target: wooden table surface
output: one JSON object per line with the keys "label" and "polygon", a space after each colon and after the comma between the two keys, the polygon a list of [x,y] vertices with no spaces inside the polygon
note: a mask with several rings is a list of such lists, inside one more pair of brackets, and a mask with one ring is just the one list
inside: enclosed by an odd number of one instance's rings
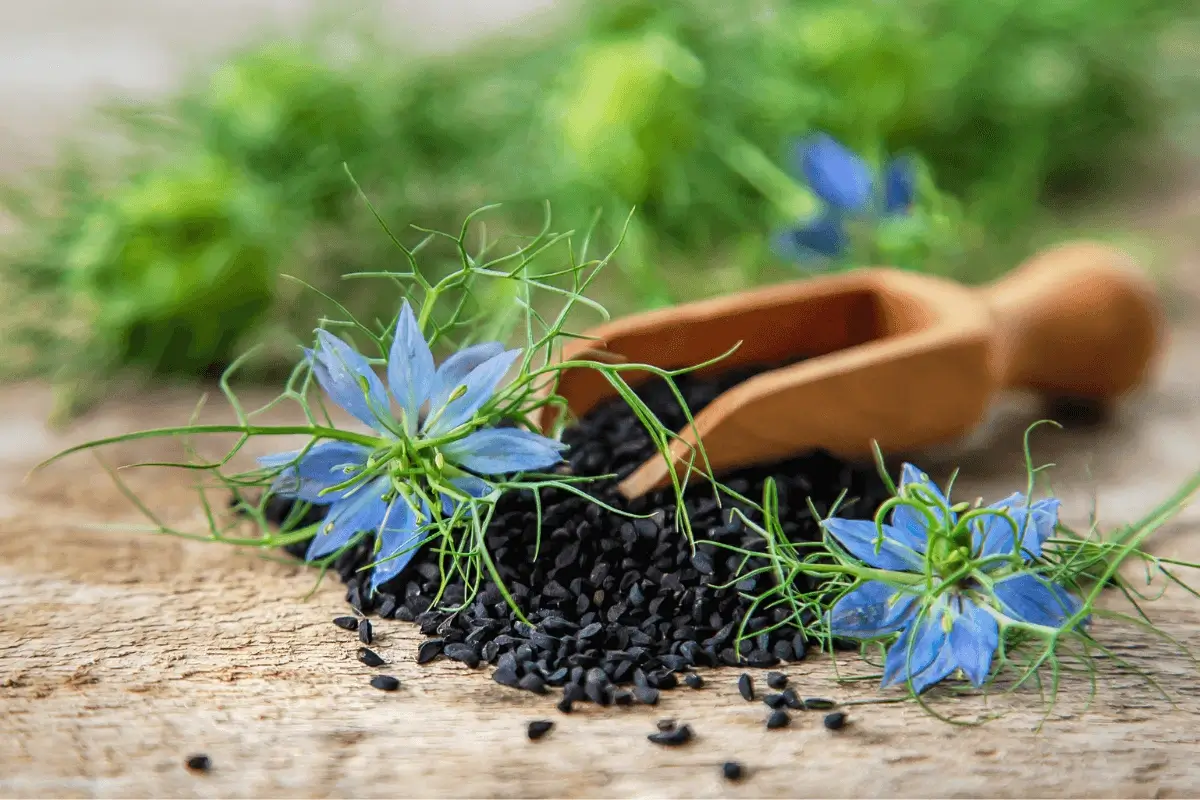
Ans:
{"label": "wooden table surface", "polygon": [[[734,669],[711,672],[705,689],[666,692],[659,709],[586,707],[567,717],[554,711],[554,697],[539,698],[493,684],[488,672],[450,663],[415,665],[416,630],[409,623],[380,621],[377,649],[404,685],[391,695],[367,686],[373,672],[355,661],[357,639],[329,622],[345,609],[340,588],[329,582],[308,599],[312,572],[228,547],[132,532],[88,529],[87,524],[134,520],[129,507],[91,457],[75,457],[21,483],[30,465],[67,442],[186,420],[195,392],[180,390],[115,401],[65,434],[52,434],[40,423],[49,396],[42,386],[22,386],[0,391],[0,751],[0,794],[7,796],[392,796],[432,797],[929,796],[1183,796],[1200,794],[1198,667],[1152,637],[1102,623],[1095,633],[1156,673],[1177,704],[1175,708],[1135,679],[1105,668],[1098,695],[1088,711],[1084,679],[1068,679],[1059,705],[1040,733],[1033,730],[1041,707],[1035,694],[955,700],[956,714],[1008,709],[1008,715],[979,728],[956,728],[927,717],[915,704],[854,706],[850,728],[827,732],[817,713],[797,714],[789,730],[764,730],[765,706],[739,699]],[[1093,493],[1103,522],[1118,525],[1151,508],[1200,465],[1200,326],[1178,329],[1158,381],[1100,430],[1045,431],[1035,441],[1038,458],[1059,463],[1053,474],[1068,522],[1086,522]],[[1032,409],[1012,401],[973,440],[925,462],[936,475],[961,462],[960,497],[1003,496],[1022,483],[1019,442]],[[173,522],[195,520],[198,511],[185,476],[141,470],[131,480]],[[845,699],[879,697],[873,683],[839,687],[825,657],[789,669],[801,692]],[[1167,632],[1196,648],[1198,601],[1174,591],[1153,606],[1154,618]],[[1192,506],[1157,536],[1155,550],[1200,559],[1200,506]],[[661,749],[645,739],[664,716],[691,723],[698,738],[685,749]],[[113,463],[172,455],[169,445],[143,443],[110,451]],[[538,717],[556,720],[554,732],[537,743],[525,739],[525,724]],[[722,782],[720,764],[740,760],[750,775],[739,785]],[[211,772],[193,775],[183,763],[194,752],[211,756]],[[841,665],[852,674],[859,666],[848,656]]]}

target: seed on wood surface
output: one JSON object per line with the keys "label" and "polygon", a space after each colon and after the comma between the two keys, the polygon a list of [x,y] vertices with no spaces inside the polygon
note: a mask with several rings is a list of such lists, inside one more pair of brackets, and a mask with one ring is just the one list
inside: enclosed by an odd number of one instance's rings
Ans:
{"label": "seed on wood surface", "polygon": [[680,746],[686,744],[692,740],[693,734],[691,727],[685,724],[676,728],[666,731],[660,731],[649,735],[648,738],[651,742],[667,746]]}
{"label": "seed on wood surface", "polygon": [[747,673],[743,673],[737,680],[738,690],[745,701],[752,701],[755,696],[752,678]]}
{"label": "seed on wood surface", "polygon": [[429,639],[421,643],[418,649],[417,660],[417,664],[427,664],[442,654],[444,647],[444,640],[440,639]]}
{"label": "seed on wood surface", "polygon": [[493,673],[492,678],[496,683],[513,688],[524,688],[520,686],[520,679],[514,669],[500,667]]}
{"label": "seed on wood surface", "polygon": [[783,707],[787,704],[785,695],[780,693],[772,693],[764,696],[762,701],[772,709],[779,709]]}
{"label": "seed on wood surface", "polygon": [[733,781],[739,781],[743,776],[743,767],[737,762],[730,761],[723,764],[722,769],[723,776],[726,780]]}
{"label": "seed on wood surface", "polygon": [[689,673],[685,676],[684,681],[688,687],[695,689],[699,689],[703,687],[704,681],[702,677],[695,673]]}
{"label": "seed on wood surface", "polygon": [[777,690],[782,690],[788,685],[788,675],[778,672],[769,672],[767,678],[767,685],[771,688]]}
{"label": "seed on wood surface", "polygon": [[561,698],[556,707],[561,713],[568,714],[573,712],[573,703],[571,699],[567,697]]}
{"label": "seed on wood surface", "polygon": [[656,723],[658,731],[669,731],[674,729],[678,726],[676,720],[672,718],[661,719]]}
{"label": "seed on wood surface", "polygon": [[847,723],[848,715],[844,712],[838,711],[825,715],[823,722],[824,726],[830,730],[838,730],[844,727]]}
{"label": "seed on wood surface", "polygon": [[359,625],[359,619],[352,616],[341,616],[333,619],[333,623],[339,627],[349,631],[354,631],[358,629]]}
{"label": "seed on wood surface", "polygon": [[833,709],[837,704],[833,701],[825,698],[805,698],[803,701],[804,708],[807,710],[826,710]]}
{"label": "seed on wood surface", "polygon": [[527,735],[530,740],[535,741],[540,739],[550,732],[554,726],[554,722],[547,720],[536,720],[529,723],[527,729]]}
{"label": "seed on wood surface", "polygon": [[358,630],[359,639],[364,644],[372,644],[373,640],[373,627],[370,621],[364,619],[359,623]]}
{"label": "seed on wood surface", "polygon": [[792,710],[806,710],[805,702],[799,698],[794,688],[788,686],[781,694],[785,705]]}
{"label": "seed on wood surface", "polygon": [[521,678],[518,682],[517,687],[540,695],[548,693],[544,682],[541,677],[534,673],[530,673]]}
{"label": "seed on wood surface", "polygon": [[394,691],[398,689],[400,685],[400,681],[392,676],[380,675],[373,677],[369,684],[375,688],[384,691]]}
{"label": "seed on wood surface", "polygon": [[377,654],[371,649],[361,646],[358,650],[358,659],[364,664],[369,667],[376,667],[384,665],[386,662]]}
{"label": "seed on wood surface", "polygon": [[767,720],[766,725],[767,729],[777,729],[785,727],[790,724],[790,718],[787,712],[781,709],[778,709],[771,712]]}
{"label": "seed on wood surface", "polygon": [[656,705],[659,701],[660,695],[659,690],[648,686],[635,686],[633,693],[638,702],[644,705]]}
{"label": "seed on wood surface", "polygon": [[200,772],[208,771],[211,767],[211,760],[207,755],[201,754],[197,754],[188,757],[186,761],[186,765],[189,770]]}
{"label": "seed on wood surface", "polygon": [[479,654],[472,646],[465,644],[446,644],[443,650],[444,655],[449,659],[460,662],[473,669],[479,666],[480,660]]}
{"label": "seed on wood surface", "polygon": [[613,698],[613,703],[618,706],[629,706],[633,704],[634,700],[633,694],[629,691],[621,690],[614,693]]}

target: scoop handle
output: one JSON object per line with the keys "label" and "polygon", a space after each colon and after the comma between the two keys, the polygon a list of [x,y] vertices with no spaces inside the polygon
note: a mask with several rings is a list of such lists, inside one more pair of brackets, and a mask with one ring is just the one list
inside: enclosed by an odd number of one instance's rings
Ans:
{"label": "scoop handle", "polygon": [[1039,253],[1002,279],[979,290],[993,318],[996,332],[991,358],[992,372],[1003,387],[1038,391],[1045,394],[1107,400],[1124,394],[1144,382],[1163,341],[1163,314],[1155,286],[1126,253],[1107,245],[1089,242],[1068,243]]}

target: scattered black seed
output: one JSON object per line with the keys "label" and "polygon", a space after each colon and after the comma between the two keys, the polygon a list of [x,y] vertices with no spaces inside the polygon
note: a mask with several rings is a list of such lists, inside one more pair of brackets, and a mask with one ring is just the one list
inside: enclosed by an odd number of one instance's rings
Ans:
{"label": "scattered black seed", "polygon": [[693,732],[689,725],[685,724],[684,725],[665,731],[661,731],[649,735],[648,738],[651,742],[667,746],[680,746],[686,744],[692,740],[693,736]]}
{"label": "scattered black seed", "polygon": [[460,662],[473,669],[479,666],[480,662],[480,657],[475,648],[467,644],[449,644],[445,645],[443,652],[446,657],[452,660]]}
{"label": "scattered black seed", "polygon": [[[376,559],[370,536],[337,558],[332,566],[346,585],[346,600],[358,611],[414,622],[438,642],[418,650],[418,661],[426,663],[444,652],[470,662],[469,647],[481,663],[495,665],[494,680],[503,685],[545,692],[545,686],[578,686],[579,694],[568,701],[616,702],[622,686],[634,685],[633,697],[640,703],[657,703],[658,690],[672,688],[694,668],[727,665],[771,666],[805,657],[804,637],[770,613],[751,612],[753,601],[739,594],[741,556],[723,552],[723,546],[762,552],[765,544],[731,512],[756,513],[727,497],[720,504],[700,481],[685,496],[685,509],[699,544],[695,551],[675,525],[676,503],[669,489],[629,503],[617,490],[617,481],[607,478],[587,484],[587,492],[622,511],[652,517],[634,520],[608,512],[573,493],[547,488],[539,493],[512,491],[501,497],[484,538],[499,576],[531,624],[518,620],[495,582],[484,581],[471,603],[461,580],[442,587],[437,553],[422,550],[399,576],[372,593],[364,566]],[[828,454],[820,452],[723,476],[723,481],[742,496],[760,496],[768,478],[777,483],[783,533],[796,543],[818,541],[822,532],[808,510],[809,500],[823,514],[843,492],[848,497],[838,513],[847,518],[869,519],[888,494],[872,466],[853,467]],[[654,453],[654,445],[626,403],[618,399],[601,405],[563,433],[569,470],[574,475],[625,475]],[[762,370],[746,366],[714,376],[685,376],[676,382],[693,414],[723,391]],[[638,388],[639,396],[667,427],[682,428],[687,422],[666,382],[652,380]],[[267,500],[269,516],[277,524],[291,511],[291,502],[273,497]],[[739,653],[734,635],[749,620],[748,630],[769,631],[747,639]],[[586,675],[595,668],[605,674],[590,694],[585,692]],[[801,577],[796,588],[806,592],[820,591],[818,579]],[[754,593],[773,588],[770,574],[752,579]],[[305,525],[320,521],[327,507],[312,507]],[[288,546],[287,551],[302,558],[307,541]],[[437,609],[460,607],[453,615]]]}
{"label": "scattered black seed", "polygon": [[373,641],[373,627],[370,621],[364,619],[359,623],[358,630],[359,639],[364,644],[370,645]]}
{"label": "scattered black seed", "polygon": [[786,710],[778,709],[771,712],[766,722],[767,729],[777,729],[787,727],[790,723],[790,718]]}
{"label": "scattered black seed", "polygon": [[656,723],[658,731],[669,731],[674,729],[677,727],[677,723],[675,719],[661,719]]}
{"label": "scattered black seed", "polygon": [[823,722],[825,727],[830,730],[838,730],[844,727],[847,721],[848,715],[844,712],[838,711],[825,715]]}
{"label": "scattered black seed", "polygon": [[752,701],[755,696],[753,682],[749,674],[743,673],[739,678],[737,683],[739,692],[745,701]]}
{"label": "scattered black seed", "polygon": [[788,676],[779,672],[769,672],[767,678],[767,685],[771,688],[777,690],[782,690],[788,685]]}
{"label": "scattered black seed", "polygon": [[392,676],[380,675],[373,677],[369,684],[375,688],[384,691],[394,691],[398,689],[400,685],[400,681]]}
{"label": "scattered black seed", "polygon": [[211,760],[207,755],[201,754],[196,754],[187,758],[186,763],[186,767],[190,770],[198,772],[207,772],[211,767]]}
{"label": "scattered black seed", "polygon": [[358,629],[359,625],[359,619],[352,616],[341,616],[333,619],[333,623],[339,627],[349,631],[354,631]]}
{"label": "scattered black seed", "polygon": [[723,776],[726,780],[733,781],[738,781],[742,779],[744,773],[743,768],[738,762],[730,762],[723,763],[722,770]]}
{"label": "scattered black seed", "polygon": [[695,673],[689,673],[685,676],[684,681],[688,687],[695,689],[699,689],[703,687],[704,681],[702,677]]}
{"label": "scattered black seed", "polygon": [[797,694],[794,688],[788,687],[781,694],[785,705],[792,710],[806,710],[805,703]]}
{"label": "scattered black seed", "polygon": [[657,705],[660,695],[659,690],[652,687],[644,686],[635,686],[633,693],[638,702],[644,705]]}
{"label": "scattered black seed", "polygon": [[530,673],[519,679],[517,686],[522,689],[538,694],[546,694],[547,690],[543,679],[535,673]]}
{"label": "scattered black seed", "polygon": [[836,704],[834,701],[823,698],[804,698],[803,703],[806,710],[827,710],[835,708]]}
{"label": "scattered black seed", "polygon": [[557,705],[557,709],[562,713],[567,714],[572,713],[573,709],[573,701],[566,697],[562,697]]}
{"label": "scattered black seed", "polygon": [[528,737],[532,742],[540,739],[550,732],[554,726],[554,722],[547,720],[538,720],[528,723],[527,733]]}
{"label": "scattered black seed", "polygon": [[633,694],[630,691],[622,690],[614,693],[613,698],[613,703],[618,706],[629,706],[633,704],[634,700]]}
{"label": "scattered black seed", "polygon": [[766,705],[773,709],[779,709],[787,705],[787,699],[784,694],[776,693],[772,693],[764,696],[763,700]]}
{"label": "scattered black seed", "polygon": [[427,664],[443,653],[445,642],[441,639],[430,639],[421,643],[418,649],[417,660],[417,664]]}
{"label": "scattered black seed", "polygon": [[358,659],[364,664],[369,667],[376,667],[384,665],[386,662],[380,656],[370,649],[362,646],[358,651]]}

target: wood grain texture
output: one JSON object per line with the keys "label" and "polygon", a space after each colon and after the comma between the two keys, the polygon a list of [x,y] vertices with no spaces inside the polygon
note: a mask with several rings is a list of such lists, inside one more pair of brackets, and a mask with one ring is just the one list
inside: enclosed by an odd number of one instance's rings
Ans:
{"label": "wood grain texture", "polygon": [[[1154,670],[1179,705],[1173,708],[1133,678],[1106,668],[1097,701],[1086,711],[1084,682],[1069,681],[1056,713],[1037,734],[1038,700],[1033,696],[958,699],[952,707],[963,712],[1009,709],[1008,716],[977,729],[953,728],[929,718],[912,704],[851,707],[852,726],[837,734],[824,730],[818,713],[796,714],[789,730],[765,731],[766,706],[739,699],[733,669],[711,672],[705,689],[666,692],[658,710],[583,708],[569,717],[554,712],[552,700],[506,689],[454,663],[420,667],[413,662],[418,635],[410,624],[379,621],[376,648],[404,686],[389,695],[366,685],[374,672],[355,661],[358,639],[329,622],[346,609],[332,581],[307,600],[312,572],[225,547],[131,533],[82,529],[81,523],[133,520],[128,506],[89,457],[75,457],[19,483],[30,465],[65,443],[187,419],[194,393],[166,392],[114,402],[64,437],[40,426],[48,395],[41,387],[30,386],[0,391],[0,610],[0,796],[462,797],[973,796],[1175,797],[1200,794],[1197,672],[1182,656],[1148,636],[1102,627],[1097,635],[1119,637],[1129,658]],[[1133,400],[1102,430],[1049,432],[1035,439],[1039,458],[1060,463],[1054,479],[1071,523],[1086,520],[1091,492],[1099,493],[1102,519],[1117,524],[1146,511],[1198,466],[1200,422],[1200,329],[1178,331],[1155,389]],[[1034,412],[1013,402],[971,441],[923,460],[939,478],[956,462],[964,465],[957,496],[1006,495],[1020,475],[1019,434]],[[197,511],[185,476],[132,472],[135,488],[153,492],[156,507],[174,522],[196,521]],[[827,660],[815,659],[789,670],[802,693],[847,699],[878,697],[873,684],[839,687]],[[1197,602],[1176,591],[1155,605],[1155,617],[1168,632],[1198,648]],[[1156,550],[1200,559],[1200,509],[1192,507],[1160,534]],[[691,723],[698,739],[683,750],[660,749],[644,739],[663,716]],[[145,443],[108,453],[118,463],[173,455],[170,445]],[[539,743],[525,740],[524,725],[536,717],[556,720],[557,728]],[[750,776],[737,786],[721,780],[720,763],[732,759],[745,763]],[[185,757],[201,751],[213,758],[212,772],[198,776],[184,769]],[[846,657],[841,666],[848,675],[862,668]]]}

